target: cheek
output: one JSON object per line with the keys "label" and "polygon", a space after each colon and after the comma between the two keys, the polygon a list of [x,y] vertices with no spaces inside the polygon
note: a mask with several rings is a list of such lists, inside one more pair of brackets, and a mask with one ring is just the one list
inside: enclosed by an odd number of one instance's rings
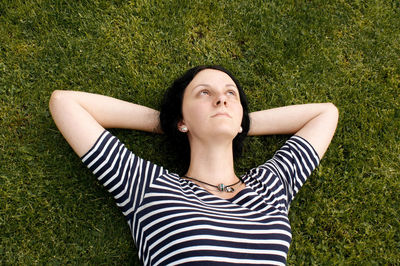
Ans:
{"label": "cheek", "polygon": [[243,118],[243,109],[241,105],[240,105],[235,108],[236,118],[237,116],[239,121],[241,124],[241,122]]}
{"label": "cheek", "polygon": [[184,122],[189,125],[192,124],[201,122],[204,117],[203,118],[205,112],[201,112],[204,111],[204,106],[203,106],[200,104],[188,103],[183,106],[182,110]]}

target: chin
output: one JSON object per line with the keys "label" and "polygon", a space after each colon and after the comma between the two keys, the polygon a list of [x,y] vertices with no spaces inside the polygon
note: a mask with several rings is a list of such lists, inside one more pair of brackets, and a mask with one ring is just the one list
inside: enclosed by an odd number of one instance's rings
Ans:
{"label": "chin", "polygon": [[238,133],[238,132],[230,130],[224,129],[219,129],[221,130],[216,130],[212,132],[209,133],[214,137],[230,139],[234,139]]}

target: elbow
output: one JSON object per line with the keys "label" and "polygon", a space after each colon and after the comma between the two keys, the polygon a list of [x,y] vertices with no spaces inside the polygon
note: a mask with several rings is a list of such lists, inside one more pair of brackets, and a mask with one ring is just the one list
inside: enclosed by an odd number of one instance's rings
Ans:
{"label": "elbow", "polygon": [[339,119],[339,110],[336,105],[335,105],[332,103],[326,103],[326,111],[329,115],[329,116],[333,123],[337,124]]}
{"label": "elbow", "polygon": [[66,99],[67,91],[59,90],[54,90],[51,95],[50,97],[49,104],[49,109],[51,113],[55,112],[55,111],[61,104],[66,102]]}
{"label": "elbow", "polygon": [[65,92],[66,91],[60,90],[54,90],[51,95],[50,98],[50,102],[54,101],[60,98]]}
{"label": "elbow", "polygon": [[49,108],[51,112],[53,111],[55,107],[61,96],[62,92],[63,91],[58,90],[54,90],[51,95],[50,97],[49,104]]}
{"label": "elbow", "polygon": [[337,106],[332,103],[328,103],[328,107],[330,112],[334,114],[335,116],[339,117],[339,108],[338,110]]}

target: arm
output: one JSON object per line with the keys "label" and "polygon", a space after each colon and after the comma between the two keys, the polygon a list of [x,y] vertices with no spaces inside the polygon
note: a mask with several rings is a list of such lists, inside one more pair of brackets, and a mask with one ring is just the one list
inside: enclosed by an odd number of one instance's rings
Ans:
{"label": "arm", "polygon": [[254,112],[250,114],[251,124],[249,135],[289,134],[294,134],[304,138],[314,147],[320,158],[322,158],[328,147],[334,134],[338,120],[338,110],[332,103],[321,103],[317,104],[313,104],[295,105]]}
{"label": "arm", "polygon": [[140,130],[149,132],[160,133],[158,117],[158,111],[150,108],[109,97],[95,94],[73,91],[63,91],[57,90],[52,93],[49,104],[50,111],[55,122],[58,128],[64,137],[76,153],[81,157],[90,149],[101,134],[105,128],[122,128]]}

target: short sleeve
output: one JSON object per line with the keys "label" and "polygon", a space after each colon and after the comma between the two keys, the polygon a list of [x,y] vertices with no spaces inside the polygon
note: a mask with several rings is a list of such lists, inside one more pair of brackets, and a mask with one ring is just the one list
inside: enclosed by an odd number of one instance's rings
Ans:
{"label": "short sleeve", "polygon": [[146,192],[152,181],[163,173],[164,169],[148,161],[142,159],[131,152],[114,136],[109,131],[104,131],[90,150],[85,155],[81,157],[82,162],[92,171],[99,181],[111,194],[114,198],[118,207],[120,208],[127,220],[131,220],[134,213],[142,201]]}
{"label": "short sleeve", "polygon": [[285,192],[287,196],[287,202],[289,206],[293,199],[312,172],[318,165],[320,160],[318,155],[310,143],[302,137],[294,135],[274,154],[273,158],[269,160],[260,167],[267,168],[280,178],[282,184],[283,184]]}

